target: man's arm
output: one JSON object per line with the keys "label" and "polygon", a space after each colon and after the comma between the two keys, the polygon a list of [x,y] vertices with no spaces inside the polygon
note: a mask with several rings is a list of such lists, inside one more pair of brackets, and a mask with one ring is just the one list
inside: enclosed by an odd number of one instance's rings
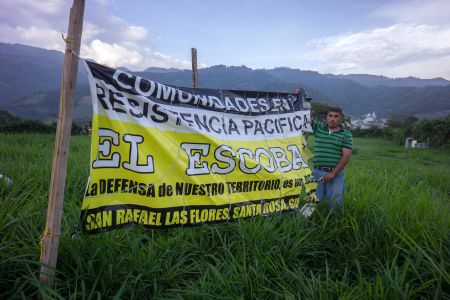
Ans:
{"label": "man's arm", "polygon": [[339,162],[333,170],[334,171],[332,171],[328,173],[323,176],[323,180],[326,182],[332,180],[340,171],[344,169],[350,159],[350,158],[352,154],[352,150],[347,148],[342,148],[342,154],[343,154]]}
{"label": "man's arm", "polygon": [[[317,121],[312,118],[311,109],[310,107],[309,110],[309,115],[306,115],[304,125],[309,125],[311,128],[311,130],[308,130],[305,132],[310,133],[314,132],[315,126]],[[298,97],[301,97],[302,91],[303,90],[299,87],[297,87],[292,94]],[[300,99],[301,101],[301,98]]]}

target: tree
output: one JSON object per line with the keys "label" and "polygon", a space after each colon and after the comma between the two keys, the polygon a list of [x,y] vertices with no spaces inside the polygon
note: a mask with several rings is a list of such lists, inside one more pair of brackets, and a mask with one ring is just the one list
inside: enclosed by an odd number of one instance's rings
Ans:
{"label": "tree", "polygon": [[14,122],[16,122],[20,120],[18,117],[14,116],[7,111],[5,110],[0,110],[0,124],[4,125],[2,126],[8,125]]}
{"label": "tree", "polygon": [[416,117],[411,115],[407,116],[399,115],[393,115],[387,122],[387,126],[395,128],[403,128],[416,124],[419,119]]}

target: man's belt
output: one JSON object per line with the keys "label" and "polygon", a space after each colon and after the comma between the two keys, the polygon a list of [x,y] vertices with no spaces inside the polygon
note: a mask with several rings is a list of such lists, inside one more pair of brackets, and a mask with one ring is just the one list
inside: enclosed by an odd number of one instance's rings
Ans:
{"label": "man's belt", "polygon": [[332,167],[322,167],[318,166],[313,168],[315,168],[315,169],[327,172],[329,172],[333,171],[334,168]]}

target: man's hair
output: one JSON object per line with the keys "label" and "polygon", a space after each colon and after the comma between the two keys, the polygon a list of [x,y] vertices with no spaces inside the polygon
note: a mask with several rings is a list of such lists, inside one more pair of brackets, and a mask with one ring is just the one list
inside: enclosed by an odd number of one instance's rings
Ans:
{"label": "man's hair", "polygon": [[327,114],[330,112],[335,112],[340,113],[341,116],[343,116],[343,113],[341,108],[339,107],[330,107],[328,110]]}

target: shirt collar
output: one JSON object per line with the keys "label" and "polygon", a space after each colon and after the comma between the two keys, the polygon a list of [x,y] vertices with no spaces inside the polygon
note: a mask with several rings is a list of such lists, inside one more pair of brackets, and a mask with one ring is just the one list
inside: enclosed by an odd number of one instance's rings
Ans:
{"label": "shirt collar", "polygon": [[[343,131],[345,130],[345,126],[344,123],[340,123],[339,126],[339,131]],[[327,122],[323,122],[324,127],[328,129],[328,127]]]}

